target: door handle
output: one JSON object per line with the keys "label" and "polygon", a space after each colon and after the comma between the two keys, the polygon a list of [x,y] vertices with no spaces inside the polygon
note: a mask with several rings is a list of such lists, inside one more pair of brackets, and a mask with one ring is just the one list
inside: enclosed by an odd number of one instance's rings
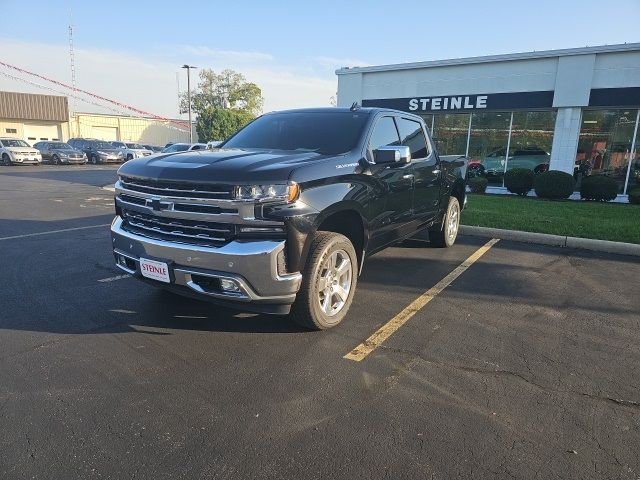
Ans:
{"label": "door handle", "polygon": [[404,179],[412,179],[414,178],[414,174],[406,174],[401,177]]}

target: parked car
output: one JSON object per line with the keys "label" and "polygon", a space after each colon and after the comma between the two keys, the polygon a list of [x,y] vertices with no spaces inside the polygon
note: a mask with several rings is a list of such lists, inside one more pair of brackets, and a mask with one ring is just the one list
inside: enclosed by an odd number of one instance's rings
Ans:
{"label": "parked car", "polygon": [[207,149],[211,149],[219,147],[223,142],[221,141],[210,141],[205,145],[207,145]]}
{"label": "parked car", "polygon": [[38,149],[41,153],[43,162],[55,164],[87,164],[88,159],[85,153],[72,147],[66,143],[62,142],[50,142],[44,141],[34,144],[34,148]]}
{"label": "parked car", "polygon": [[147,149],[150,150],[155,153],[158,153],[162,151],[163,147],[152,145],[144,144],[146,145],[142,145]]}
{"label": "parked car", "polygon": [[202,150],[207,149],[207,144],[201,143],[192,143],[194,144],[186,143],[174,143],[166,147],[162,151],[162,153],[170,153],[186,151],[197,150]]}
{"label": "parked car", "polygon": [[296,110],[266,114],[244,127],[217,149],[195,153],[186,151],[163,156],[162,161],[152,157],[130,161],[119,168],[115,191],[116,216],[110,228],[116,265],[126,272],[166,290],[247,310],[273,314],[291,313],[294,320],[307,327],[324,330],[340,323],[347,316],[364,258],[412,236],[424,235],[433,247],[451,247],[455,242],[465,198],[467,158],[459,156],[439,156],[421,116],[388,109],[352,107]]}
{"label": "parked car", "polygon": [[92,164],[105,163],[121,163],[124,159],[122,152],[115,148],[108,142],[101,140],[89,138],[72,138],[67,143],[72,147],[82,151],[86,154],[88,159]]}
{"label": "parked car", "polygon": [[14,138],[0,138],[0,157],[4,165],[9,166],[13,164],[29,164],[40,165],[42,162],[42,157],[39,151],[23,140]]}
{"label": "parked car", "polygon": [[111,145],[121,151],[126,161],[133,160],[131,159],[152,155],[153,151],[146,148],[142,145],[134,143],[125,142],[117,141],[112,141]]}

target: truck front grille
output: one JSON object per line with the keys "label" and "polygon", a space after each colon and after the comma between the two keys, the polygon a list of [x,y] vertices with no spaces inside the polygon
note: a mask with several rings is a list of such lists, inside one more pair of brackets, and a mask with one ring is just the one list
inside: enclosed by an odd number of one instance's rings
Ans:
{"label": "truck front grille", "polygon": [[149,179],[141,179],[122,176],[120,180],[122,187],[128,190],[144,193],[163,196],[192,198],[215,199],[233,199],[233,187],[228,185],[187,183]]}
{"label": "truck front grille", "polygon": [[122,213],[123,223],[122,228],[133,233],[156,239],[175,242],[217,247],[225,244],[235,238],[235,225],[227,224],[162,217],[130,210],[123,208]]}

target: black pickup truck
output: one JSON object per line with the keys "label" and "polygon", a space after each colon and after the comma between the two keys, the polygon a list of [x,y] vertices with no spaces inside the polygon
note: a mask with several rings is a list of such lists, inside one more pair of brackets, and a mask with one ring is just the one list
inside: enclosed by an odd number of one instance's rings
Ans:
{"label": "black pickup truck", "polygon": [[432,246],[449,247],[454,243],[465,198],[466,158],[439,156],[422,118],[396,110],[357,107],[306,109],[263,114],[215,149],[150,156],[128,162],[119,169],[115,192],[116,216],[110,228],[117,267],[166,290],[250,311],[292,315],[297,322],[310,328],[325,329],[339,324],[348,313],[365,258],[408,237],[424,235]]}

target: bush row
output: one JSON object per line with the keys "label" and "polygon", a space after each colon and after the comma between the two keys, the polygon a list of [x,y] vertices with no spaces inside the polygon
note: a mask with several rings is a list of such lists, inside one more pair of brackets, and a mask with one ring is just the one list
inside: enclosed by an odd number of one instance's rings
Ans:
{"label": "bush row", "polygon": [[[541,198],[552,199],[568,199],[574,191],[575,182],[573,176],[565,172],[553,170],[538,174],[534,174],[530,169],[516,168],[506,171],[504,178],[505,186],[509,192],[525,197],[531,189],[535,189],[536,195]],[[616,198],[619,188],[617,183],[613,178],[598,175],[583,178],[580,187],[580,194],[582,199],[596,201],[610,201]],[[640,203],[640,189],[629,191],[629,203]]]}

